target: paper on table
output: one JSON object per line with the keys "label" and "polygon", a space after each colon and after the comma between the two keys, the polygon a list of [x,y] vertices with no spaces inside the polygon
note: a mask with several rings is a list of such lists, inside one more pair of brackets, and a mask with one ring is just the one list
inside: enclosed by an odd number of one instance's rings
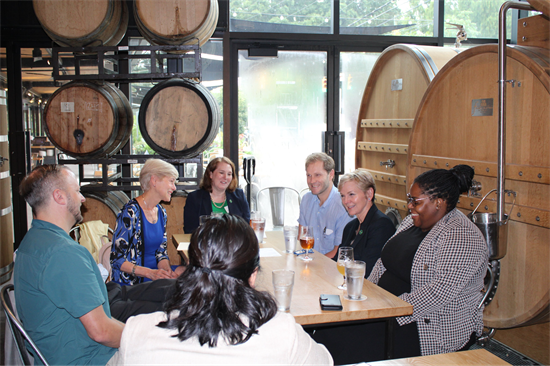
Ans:
{"label": "paper on table", "polygon": [[189,242],[180,242],[178,245],[177,250],[180,251],[187,251],[190,244]]}
{"label": "paper on table", "polygon": [[273,248],[260,248],[260,258],[265,257],[275,257],[282,256]]}

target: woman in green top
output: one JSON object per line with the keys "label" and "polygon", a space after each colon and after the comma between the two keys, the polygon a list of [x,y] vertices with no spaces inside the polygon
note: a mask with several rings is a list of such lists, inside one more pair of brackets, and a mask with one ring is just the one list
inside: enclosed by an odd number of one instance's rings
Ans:
{"label": "woman in green top", "polygon": [[238,182],[235,172],[235,166],[231,160],[225,157],[218,157],[210,161],[206,169],[200,184],[200,189],[190,193],[188,195],[184,209],[184,233],[192,233],[199,225],[199,217],[203,215],[210,215],[213,213],[227,213],[242,217],[245,221],[249,222],[250,218],[250,212],[247,200],[242,189],[237,188]]}

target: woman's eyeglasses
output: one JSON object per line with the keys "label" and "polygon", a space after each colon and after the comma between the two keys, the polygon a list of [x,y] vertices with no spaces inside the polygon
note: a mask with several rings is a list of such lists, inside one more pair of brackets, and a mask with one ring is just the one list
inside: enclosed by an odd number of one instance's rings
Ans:
{"label": "woman's eyeglasses", "polygon": [[410,195],[410,193],[407,193],[407,200],[408,204],[412,204],[415,208],[418,204],[418,201],[425,200],[423,199],[428,199],[431,197],[415,198]]}

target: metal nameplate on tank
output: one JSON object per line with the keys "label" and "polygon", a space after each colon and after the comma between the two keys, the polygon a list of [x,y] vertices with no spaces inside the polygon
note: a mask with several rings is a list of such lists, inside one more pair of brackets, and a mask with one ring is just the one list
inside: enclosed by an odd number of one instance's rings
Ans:
{"label": "metal nameplate on tank", "polygon": [[474,99],[472,100],[471,109],[471,116],[492,116],[493,114],[493,98],[489,98],[485,99]]}
{"label": "metal nameplate on tank", "polygon": [[393,91],[397,91],[402,90],[403,86],[403,79],[393,79],[391,82],[391,90]]}

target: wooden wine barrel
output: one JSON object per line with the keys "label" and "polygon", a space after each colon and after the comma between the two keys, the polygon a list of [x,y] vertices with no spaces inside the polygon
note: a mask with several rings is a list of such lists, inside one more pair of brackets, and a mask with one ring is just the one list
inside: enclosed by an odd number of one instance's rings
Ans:
{"label": "wooden wine barrel", "polygon": [[11,179],[9,167],[9,161],[3,159],[8,159],[9,155],[8,132],[8,121],[6,92],[0,89],[0,285],[10,279],[13,266],[13,227],[11,191]]}
{"label": "wooden wine barrel", "polygon": [[457,54],[458,50],[450,48],[397,44],[386,49],[377,60],[371,72],[364,91],[358,118],[356,140],[356,168],[365,168],[371,172],[376,182],[375,202],[382,211],[403,217],[407,214],[406,197],[409,187],[406,178],[409,137],[418,106],[425,91],[439,69]]}
{"label": "wooden wine barrel", "polygon": [[169,1],[141,0],[134,0],[134,18],[139,31],[151,44],[160,45],[176,45],[195,44],[197,43],[201,46],[208,41],[215,30],[218,20],[219,12],[217,0],[175,0]]}
{"label": "wooden wine barrel", "polygon": [[219,108],[216,101],[207,89],[201,85],[184,79],[170,79],[158,84],[149,91],[145,96],[140,107],[139,118],[139,125],[141,133],[144,139],[151,148],[163,156],[175,158],[190,158],[203,152],[214,140],[219,130],[220,118]]}
{"label": "wooden wine barrel", "polygon": [[183,215],[187,194],[181,191],[177,191],[172,194],[171,202],[161,202],[162,206],[166,209],[167,215],[167,226],[166,230],[167,234],[167,249],[171,265],[177,265],[181,264],[181,258],[179,253],[173,243],[172,238],[173,234],[183,234]]}
{"label": "wooden wine barrel", "polygon": [[34,11],[41,25],[50,38],[63,47],[103,46],[113,46],[118,45],[126,33],[129,16],[126,2],[122,0],[96,0],[92,1],[72,0],[33,0]]}
{"label": "wooden wine barrel", "polygon": [[48,101],[44,112],[45,130],[50,140],[54,145],[67,154],[76,157],[108,157],[119,151],[127,142],[131,135],[133,123],[133,113],[130,105],[124,94],[117,88],[107,83],[101,84],[84,81],[75,81],[65,85],[57,90]]}
{"label": "wooden wine barrel", "polygon": [[81,210],[84,222],[96,220],[100,220],[104,223],[108,224],[110,228],[114,230],[116,226],[116,217],[122,208],[130,199],[123,191],[99,191],[87,192],[83,189],[83,194],[86,200],[82,205]]}
{"label": "wooden wine barrel", "polygon": [[[506,85],[506,120],[505,189],[518,193],[508,224],[507,254],[500,262],[500,277],[494,298],[484,311],[484,325],[493,328],[510,328],[540,322],[548,321],[550,281],[550,199],[550,49],[516,46],[507,48],[507,80],[514,80]],[[429,86],[420,104],[411,136],[407,177],[409,182],[424,171],[434,168],[449,168],[457,164],[466,164],[475,167],[475,180],[481,183],[481,196],[497,187],[498,137],[498,45],[482,45],[463,51],[444,66]],[[458,205],[465,212],[471,212],[482,197],[462,196]],[[477,212],[496,212],[496,195],[492,194],[484,201]],[[506,196],[506,213],[510,212],[513,197]]]}
{"label": "wooden wine barrel", "polygon": [[547,18],[550,17],[550,1],[548,0],[527,0],[531,6],[535,8],[537,10],[543,13]]}

